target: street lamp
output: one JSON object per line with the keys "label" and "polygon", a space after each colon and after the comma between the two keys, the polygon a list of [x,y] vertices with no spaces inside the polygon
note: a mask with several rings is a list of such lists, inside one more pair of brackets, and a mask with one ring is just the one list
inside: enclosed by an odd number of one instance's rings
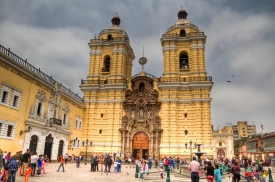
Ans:
{"label": "street lamp", "polygon": [[192,160],[192,141],[188,142],[190,143],[190,163]]}
{"label": "street lamp", "polygon": [[92,145],[92,141],[90,141],[90,145],[89,144],[89,140],[87,139],[85,143],[83,140],[82,145],[83,146],[87,147],[86,148],[85,161],[84,165],[87,165],[87,150],[89,146],[91,147]]}

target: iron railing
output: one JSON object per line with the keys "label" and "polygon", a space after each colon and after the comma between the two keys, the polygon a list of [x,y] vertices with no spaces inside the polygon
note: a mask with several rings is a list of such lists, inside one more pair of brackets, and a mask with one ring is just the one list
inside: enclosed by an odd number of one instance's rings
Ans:
{"label": "iron railing", "polygon": [[105,80],[101,79],[87,80],[83,80],[82,78],[81,82],[81,85],[88,84],[96,84],[100,85],[111,84],[127,84],[127,80],[125,79],[103,79]]}
{"label": "iron railing", "polygon": [[180,27],[191,27],[195,29],[199,29],[200,28],[191,23],[182,23],[180,24],[176,24],[167,29],[167,31],[169,31],[175,28]]}
{"label": "iron railing", "polygon": [[104,42],[113,41],[120,40],[118,41],[123,40],[128,40],[128,38],[126,37],[113,37],[109,39],[102,39],[104,38],[98,39],[91,39],[90,42]]}
{"label": "iron railing", "polygon": [[55,118],[50,118],[50,124],[53,124],[61,126],[62,124],[62,120]]}
{"label": "iron railing", "polygon": [[[12,59],[29,70],[34,73],[40,77],[53,84],[55,84],[56,80],[53,79],[52,76],[49,76],[43,72],[36,68],[29,63],[28,64],[27,60],[28,59],[24,60],[15,54],[10,51],[10,48],[8,49],[0,45],[0,52],[4,54]],[[75,99],[82,102],[84,100],[77,94],[76,94],[65,87],[61,85],[61,90],[65,92]]]}
{"label": "iron railing", "polygon": [[182,77],[184,78],[176,77],[171,77],[173,78],[166,77],[160,78],[158,79],[160,83],[161,82],[195,82],[208,81],[212,81],[212,76],[195,76],[193,77]]}
{"label": "iron railing", "polygon": [[[156,78],[154,79],[160,79],[151,74],[145,72],[146,77],[148,77],[152,79]],[[131,80],[135,78],[140,76],[140,74],[137,74],[133,76],[132,75]]]}
{"label": "iron railing", "polygon": [[182,34],[174,33],[162,34],[162,37],[187,37],[200,35],[204,35],[204,32],[189,32],[191,33],[186,33],[185,36],[182,36]]}

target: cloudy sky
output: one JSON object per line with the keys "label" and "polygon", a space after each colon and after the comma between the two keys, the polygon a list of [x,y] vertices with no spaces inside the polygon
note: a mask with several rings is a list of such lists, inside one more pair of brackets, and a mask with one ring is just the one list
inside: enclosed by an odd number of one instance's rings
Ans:
{"label": "cloudy sky", "polygon": [[[206,63],[208,75],[212,76],[215,83],[212,92],[212,120],[216,129],[217,125],[223,126],[228,122],[247,121],[251,124],[256,124],[259,133],[261,122],[264,127],[264,132],[275,131],[275,35],[275,0],[251,0],[247,1],[231,0],[185,0],[142,0],[136,1],[132,0],[118,1],[111,0],[85,1],[61,0],[57,1],[41,0],[0,0],[0,44],[11,49],[14,53],[23,58],[27,58],[29,62],[46,73],[77,93],[82,94],[78,87],[81,79],[87,77],[89,58],[89,49],[87,42],[102,30],[112,25],[110,21],[116,11],[121,19],[121,25],[128,33],[136,57],[133,67],[133,75],[140,72],[141,67],[137,62],[138,58],[142,56],[142,47],[145,46],[145,55],[148,59],[145,71],[158,77],[162,75],[163,69],[163,59],[160,41],[161,36],[177,19],[178,11],[182,5],[189,14],[187,19],[202,29],[207,36],[206,47]],[[228,80],[233,81],[228,84]]]}

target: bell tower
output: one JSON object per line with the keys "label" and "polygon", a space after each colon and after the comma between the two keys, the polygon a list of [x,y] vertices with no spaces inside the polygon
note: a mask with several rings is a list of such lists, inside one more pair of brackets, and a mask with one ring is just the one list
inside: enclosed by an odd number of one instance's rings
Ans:
{"label": "bell tower", "polygon": [[[121,135],[119,131],[123,114],[123,108],[122,103],[125,98],[125,92],[127,88],[127,82],[131,79],[132,71],[132,62],[135,57],[134,53],[131,47],[129,38],[125,30],[120,27],[121,18],[116,15],[111,19],[112,26],[101,31],[98,37],[95,36],[88,44],[90,48],[90,62],[89,64],[87,80],[82,80],[80,88],[84,93],[84,102],[86,107],[84,115],[83,129],[82,133],[84,141],[87,139],[93,143],[92,147],[88,147],[88,152],[99,153],[121,152]],[[80,151],[84,152],[86,148],[82,147]]]}
{"label": "bell tower", "polygon": [[132,74],[132,61],[135,57],[132,49],[130,45],[130,41],[128,36],[125,30],[120,27],[120,23],[121,21],[119,16],[115,15],[111,20],[112,26],[106,29],[102,30],[99,34],[98,38],[94,37],[88,44],[90,48],[90,60],[88,78],[92,80],[100,78],[102,80],[106,79],[112,81],[118,82],[119,79],[123,80],[124,79],[130,79]]}
{"label": "bell tower", "polygon": [[192,143],[192,148],[196,148],[194,144],[203,144],[210,156],[213,152],[211,148],[212,138],[211,103],[210,92],[213,86],[212,77],[207,76],[205,64],[205,52],[204,54],[206,38],[203,31],[191,22],[187,20],[188,13],[182,7],[178,13],[178,20],[169,28],[165,32],[160,39],[163,50],[164,70],[163,77],[159,79],[158,87],[161,91],[160,100],[162,104],[161,111],[162,125],[163,133],[160,146],[162,155],[179,153],[189,155],[190,151],[184,148]]}

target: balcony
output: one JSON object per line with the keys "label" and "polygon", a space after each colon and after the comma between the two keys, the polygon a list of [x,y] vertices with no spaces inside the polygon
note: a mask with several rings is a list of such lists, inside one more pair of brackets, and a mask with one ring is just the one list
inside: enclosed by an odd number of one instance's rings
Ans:
{"label": "balcony", "polygon": [[170,77],[159,78],[159,82],[203,82],[212,81],[212,77],[210,76],[195,76],[193,77],[186,77],[182,78],[178,77],[174,77],[170,78]]}
{"label": "balcony", "polygon": [[62,120],[55,118],[50,118],[50,124],[52,124],[60,126],[62,125]]}
{"label": "balcony", "polygon": [[113,84],[127,84],[127,80],[125,79],[107,79],[103,80],[98,79],[94,80],[81,80],[81,85],[88,84],[96,84],[100,85]]}

